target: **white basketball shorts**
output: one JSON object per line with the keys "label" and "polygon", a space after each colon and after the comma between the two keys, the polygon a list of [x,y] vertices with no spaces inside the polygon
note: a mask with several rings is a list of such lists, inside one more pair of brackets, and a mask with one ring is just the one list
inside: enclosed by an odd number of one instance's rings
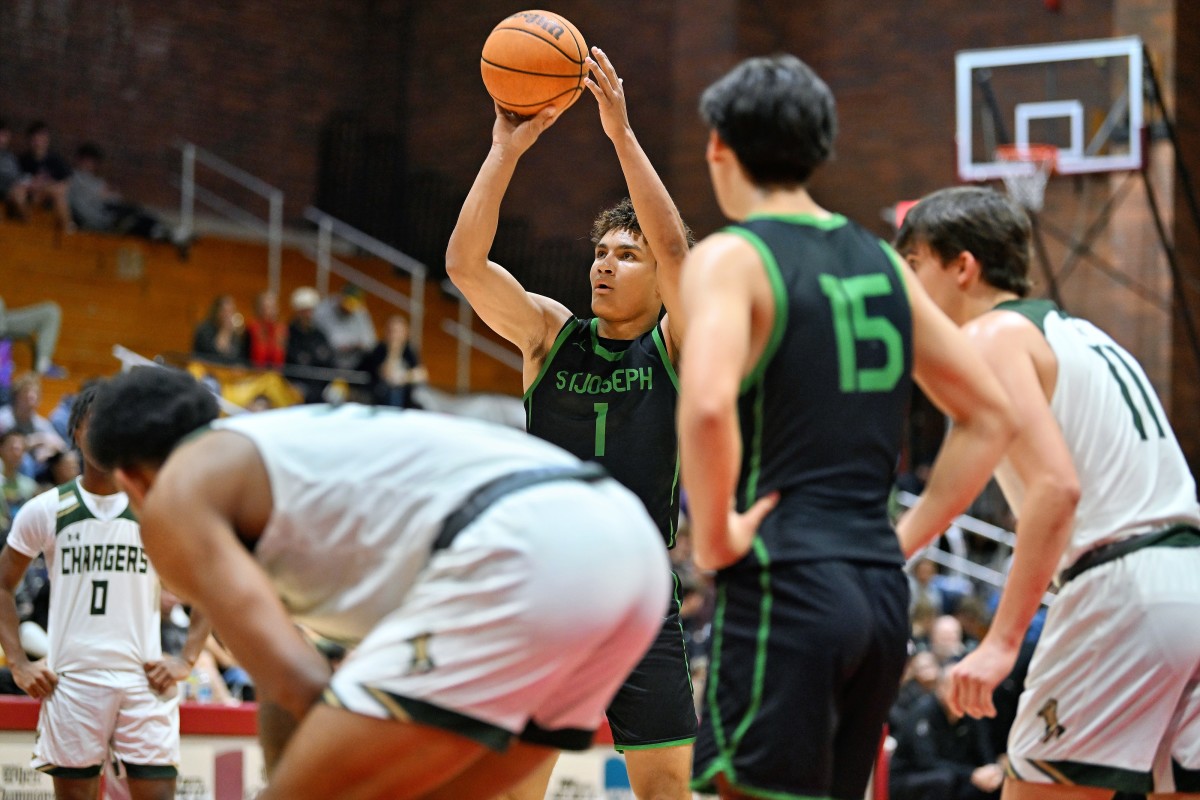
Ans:
{"label": "white basketball shorts", "polygon": [[326,701],[364,715],[409,721],[449,730],[501,751],[514,738],[561,749],[587,749],[611,698],[656,637],[671,590],[671,573],[660,533],[634,495],[608,479],[595,483],[565,480],[537,485],[500,498],[464,529],[447,549],[436,551],[401,607],[382,619],[334,675]]}
{"label": "white basketball shorts", "polygon": [[1034,656],[1008,745],[1013,776],[1026,781],[1084,785],[1134,793],[1200,792],[1200,548],[1149,547],[1084,572],[1065,586],[1052,606]]}

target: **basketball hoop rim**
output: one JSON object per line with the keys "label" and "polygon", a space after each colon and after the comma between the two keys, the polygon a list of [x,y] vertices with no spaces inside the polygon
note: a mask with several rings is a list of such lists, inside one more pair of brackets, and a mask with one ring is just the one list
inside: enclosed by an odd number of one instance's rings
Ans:
{"label": "basketball hoop rim", "polygon": [[1026,145],[1010,144],[1002,144],[995,146],[995,161],[1016,164],[1028,164],[1036,171],[1044,171],[1056,174],[1060,147],[1052,145],[1037,143],[1031,143]]}

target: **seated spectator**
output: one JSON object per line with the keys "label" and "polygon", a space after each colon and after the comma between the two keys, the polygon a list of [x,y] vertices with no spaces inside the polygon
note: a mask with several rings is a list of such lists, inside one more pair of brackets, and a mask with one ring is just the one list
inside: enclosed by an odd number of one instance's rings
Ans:
{"label": "seated spectator", "polygon": [[369,312],[363,302],[363,291],[353,284],[346,284],[338,295],[324,299],[313,313],[313,321],[323,332],[334,350],[334,367],[345,370],[356,370],[363,358],[377,343],[375,328]]}
{"label": "seated spectator", "polygon": [[21,168],[20,161],[12,149],[12,130],[4,119],[0,119],[0,201],[6,206],[9,213],[23,220],[27,216],[28,210],[30,178]]}
{"label": "seated spectator", "polygon": [[910,611],[923,601],[928,602],[939,614],[946,613],[945,600],[935,581],[938,571],[936,563],[927,558],[922,558],[913,565],[909,578],[910,590]]}
{"label": "seated spectator", "polygon": [[181,232],[173,231],[168,224],[142,207],[123,198],[98,172],[104,157],[102,150],[92,142],[81,144],[76,152],[74,170],[68,181],[68,199],[74,222],[82,229],[106,233],[137,236],[157,242],[168,242],[177,246],[181,258],[187,258],[189,239]]}
{"label": "seated spectator", "polygon": [[987,800],[998,798],[1004,775],[992,746],[986,721],[954,714],[945,702],[949,682],[944,669],[938,674],[934,692],[918,699],[893,732],[897,745],[890,762],[889,787],[891,800]]}
{"label": "seated spectator", "polygon": [[41,490],[47,490],[64,484],[80,476],[81,472],[81,466],[77,451],[73,449],[68,449],[53,453],[46,460],[38,474],[36,479]]}
{"label": "seated spectator", "polygon": [[39,377],[30,371],[21,375],[13,384],[10,404],[0,407],[0,430],[14,430],[23,435],[29,456],[21,472],[31,477],[36,474],[39,465],[56,452],[68,449],[66,443],[55,430],[52,424],[38,413],[37,409],[41,399],[41,386]]}
{"label": "seated spectator", "polygon": [[42,205],[52,208],[63,231],[71,234],[75,229],[70,210],[68,198],[68,181],[71,171],[65,160],[51,149],[51,136],[49,128],[43,121],[37,121],[28,126],[26,133],[28,150],[20,157],[20,166],[24,173],[29,176],[28,195],[30,205]]}
{"label": "seated spectator", "polygon": [[889,715],[889,724],[892,729],[899,727],[904,717],[919,699],[932,693],[936,687],[938,676],[941,670],[936,658],[927,650],[915,652],[910,658],[897,696]]}
{"label": "seated spectator", "polygon": [[[319,294],[310,287],[302,287],[295,290],[290,298],[293,315],[288,327],[286,364],[299,367],[318,368],[331,368],[335,365],[333,349],[322,330],[315,325],[314,312],[320,300]],[[289,379],[300,388],[307,403],[322,402],[322,393],[329,381],[323,379],[300,375],[289,375]]]}
{"label": "seated spectator", "polygon": [[0,297],[0,338],[17,339],[33,339],[35,346],[34,367],[36,372],[48,378],[62,378],[66,376],[66,370],[52,362],[61,325],[61,308],[56,302],[48,301],[18,308],[8,308]]}
{"label": "seated spectator", "polygon": [[934,622],[929,634],[929,650],[936,658],[940,666],[945,667],[951,665],[961,659],[968,652],[963,637],[963,632],[961,624],[957,618],[949,615],[944,615],[937,618]]}
{"label": "seated spectator", "polygon": [[287,351],[287,326],[279,320],[277,296],[272,292],[266,291],[259,294],[255,299],[255,316],[246,323],[246,331],[249,359],[252,365],[259,368],[278,369],[284,365]]}
{"label": "seated spectator", "polygon": [[0,525],[5,533],[10,529],[13,518],[22,505],[39,493],[39,488],[35,480],[19,470],[26,452],[25,437],[17,431],[11,429],[0,433],[0,467],[3,471],[1,487],[3,496],[0,505]]}
{"label": "seated spectator", "polygon": [[371,393],[376,404],[405,408],[419,407],[413,397],[413,387],[428,382],[428,371],[419,362],[417,355],[410,342],[408,321],[400,315],[394,315],[388,319],[384,337],[363,359],[358,368],[371,374]]}
{"label": "seated spectator", "polygon": [[220,363],[231,364],[243,362],[245,351],[244,333],[241,315],[237,311],[235,300],[229,295],[219,295],[213,302],[205,319],[196,327],[193,340],[193,354],[200,358]]}

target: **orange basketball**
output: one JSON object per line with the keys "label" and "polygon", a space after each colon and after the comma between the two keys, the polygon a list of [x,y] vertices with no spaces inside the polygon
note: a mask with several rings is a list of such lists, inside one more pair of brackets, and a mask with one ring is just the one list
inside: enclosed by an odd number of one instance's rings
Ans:
{"label": "orange basketball", "polygon": [[486,90],[503,109],[522,116],[531,116],[552,103],[561,112],[575,102],[584,90],[583,81],[588,72],[585,61],[589,51],[582,36],[573,24],[559,15],[549,11],[531,10],[516,13],[501,21],[489,35],[484,45],[481,58],[481,71]]}

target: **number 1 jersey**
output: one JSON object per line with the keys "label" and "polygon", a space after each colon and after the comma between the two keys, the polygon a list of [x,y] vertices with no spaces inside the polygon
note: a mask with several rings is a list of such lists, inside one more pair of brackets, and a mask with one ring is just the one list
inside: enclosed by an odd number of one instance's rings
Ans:
{"label": "number 1 jersey", "polygon": [[57,673],[93,669],[143,671],[143,663],[161,658],[159,580],[142,547],[139,524],[133,516],[125,494],[95,495],[83,490],[75,480],[40,494],[20,509],[9,534],[6,545],[31,558],[43,552],[50,578],[51,596],[48,627],[50,640],[49,667]]}
{"label": "number 1 jersey", "polygon": [[642,501],[670,548],[674,546],[679,507],[679,464],[675,417],[678,390],[676,377],[658,324],[635,340],[608,340],[597,336],[598,320],[570,317],[559,332],[538,375],[524,395],[528,432],[566,450],[582,460],[599,462],[620,483],[635,493]]}

